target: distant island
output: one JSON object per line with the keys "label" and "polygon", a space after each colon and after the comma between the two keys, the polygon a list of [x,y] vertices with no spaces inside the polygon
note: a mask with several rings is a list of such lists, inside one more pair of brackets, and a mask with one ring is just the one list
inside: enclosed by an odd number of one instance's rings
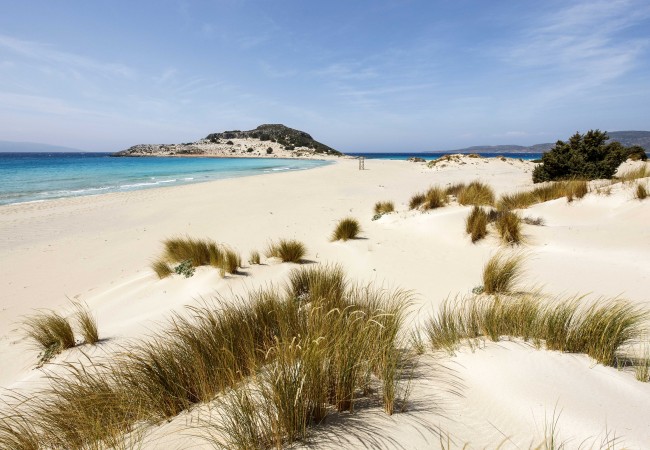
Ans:
{"label": "distant island", "polygon": [[185,156],[226,157],[276,157],[319,158],[329,156],[343,156],[342,153],[313,139],[308,133],[279,124],[263,124],[252,130],[244,131],[236,130],[213,133],[198,141],[178,144],[140,144],[110,155],[117,157]]}
{"label": "distant island", "polygon": [[[543,153],[549,151],[556,143],[542,143],[529,146],[509,145],[496,145],[492,146],[488,145],[474,146],[460,149],[423,152],[426,153],[441,153],[443,152],[454,153]],[[611,139],[607,142],[616,141],[627,147],[637,145],[645,149],[647,153],[650,149],[650,131],[616,131],[607,133]]]}
{"label": "distant island", "polygon": [[1,141],[0,142],[0,153],[47,153],[51,152],[66,153],[76,153],[83,152],[83,150],[68,147],[32,142]]}

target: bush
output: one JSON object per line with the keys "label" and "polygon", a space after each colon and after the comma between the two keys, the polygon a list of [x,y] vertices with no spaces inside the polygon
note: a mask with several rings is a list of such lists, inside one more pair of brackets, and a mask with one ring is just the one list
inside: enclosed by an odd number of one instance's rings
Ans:
{"label": "bush", "polygon": [[353,218],[349,217],[340,220],[332,234],[331,239],[332,241],[341,240],[345,241],[356,238],[361,230],[361,228],[357,220]]}
{"label": "bush", "polygon": [[474,206],[474,207],[469,215],[466,220],[466,233],[470,235],[473,243],[485,237],[487,233],[488,215],[480,206]]}
{"label": "bush", "polygon": [[279,258],[284,262],[289,262],[300,263],[306,252],[306,246],[301,242],[293,239],[289,240],[282,239],[275,243],[270,243],[265,253],[266,257],[275,257]]}
{"label": "bush", "polygon": [[193,276],[195,271],[195,269],[192,265],[192,261],[190,260],[184,260],[173,269],[176,274],[184,276],[185,278],[189,278]]}
{"label": "bush", "polygon": [[248,147],[246,151],[249,153],[251,153],[255,150],[251,147]]}
{"label": "bush", "polygon": [[501,293],[509,292],[513,289],[515,284],[522,274],[522,267],[523,257],[519,254],[514,254],[510,256],[506,256],[502,253],[498,253],[490,259],[483,269],[483,284],[484,292],[488,294]]}
{"label": "bush", "polygon": [[39,356],[39,367],[63,350],[76,346],[72,327],[67,319],[54,312],[44,312],[28,317],[25,322],[25,330],[27,337],[31,338],[42,352]]}
{"label": "bush", "polygon": [[272,147],[268,147],[266,150],[267,155],[268,154],[272,154],[273,153],[273,149]]}
{"label": "bush", "polygon": [[225,143],[228,145],[234,145],[233,141],[230,140]]}
{"label": "bush", "polygon": [[473,182],[459,190],[457,194],[457,199],[460,204],[465,205],[493,205],[495,198],[494,193],[491,187],[478,181],[473,181]]}
{"label": "bush", "polygon": [[637,151],[634,147],[627,148],[617,142],[605,143],[608,139],[607,133],[599,130],[591,130],[583,135],[577,133],[570,138],[568,142],[558,141],[550,151],[543,154],[542,163],[533,169],[533,182],[539,182],[572,179],[611,179],[619,166],[623,162],[631,155],[636,155]]}

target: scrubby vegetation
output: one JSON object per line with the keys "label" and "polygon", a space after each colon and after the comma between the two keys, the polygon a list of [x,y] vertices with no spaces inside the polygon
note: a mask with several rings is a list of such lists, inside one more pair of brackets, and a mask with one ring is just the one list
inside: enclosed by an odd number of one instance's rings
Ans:
{"label": "scrubby vegetation", "polygon": [[636,186],[635,194],[635,198],[640,200],[644,200],[648,195],[647,191],[644,185],[640,183]]}
{"label": "scrubby vegetation", "polygon": [[305,436],[308,426],[321,422],[332,410],[353,411],[360,396],[377,391],[388,414],[393,413],[400,398],[399,376],[405,357],[400,348],[402,326],[409,295],[400,291],[386,291],[349,284],[338,267],[300,270],[291,274],[291,281],[285,293],[273,288],[251,292],[246,298],[229,302],[222,300],[190,308],[189,314],[175,314],[166,329],[143,342],[132,343],[111,362],[84,367],[69,364],[66,373],[50,376],[48,385],[29,397],[25,397],[0,419],[0,448],[125,448],[123,439],[137,434],[138,427],[171,418],[199,403],[211,402],[221,393],[216,405],[222,417],[207,430],[217,433],[208,438],[215,444],[228,448],[281,447]]}
{"label": "scrubby vegetation", "polygon": [[350,239],[355,239],[361,231],[361,227],[356,219],[348,217],[339,221],[332,234],[331,239],[332,241],[341,240],[346,241]]}
{"label": "scrubby vegetation", "polygon": [[419,193],[412,196],[409,202],[409,209],[420,209],[425,211],[427,210],[434,209],[445,206],[448,202],[447,195],[444,189],[438,186],[432,186],[424,193]]}
{"label": "scrubby vegetation", "polygon": [[79,332],[83,338],[84,343],[94,345],[99,341],[99,335],[96,320],[94,316],[90,312],[86,306],[80,303],[75,303],[75,318]]}
{"label": "scrubby vegetation", "polygon": [[533,179],[535,183],[547,181],[574,179],[611,179],[621,163],[631,156],[636,157],[645,156],[645,152],[635,147],[625,147],[616,141],[607,143],[608,137],[607,133],[599,130],[591,130],[583,135],[576,133],[566,142],[558,141],[550,151],[543,154],[542,163],[533,170]]}
{"label": "scrubby vegetation", "polygon": [[460,188],[456,195],[458,202],[462,205],[475,205],[479,206],[484,205],[493,205],[495,200],[494,192],[491,187],[478,181],[473,181],[468,185]]}
{"label": "scrubby vegetation", "polygon": [[381,202],[377,202],[374,206],[374,213],[382,215],[394,212],[394,206],[393,202],[389,201],[379,201]]}
{"label": "scrubby vegetation", "polygon": [[267,248],[265,254],[266,257],[275,257],[279,258],[284,262],[289,262],[300,263],[306,252],[306,247],[302,242],[291,239],[290,240],[282,239],[277,242],[270,243]]}
{"label": "scrubby vegetation", "polygon": [[158,276],[161,279],[165,278],[169,276],[174,272],[173,268],[169,265],[165,259],[160,259],[153,262],[151,266],[152,269]]}
{"label": "scrubby vegetation", "polygon": [[487,235],[488,215],[482,208],[478,206],[474,206],[474,207],[469,215],[466,220],[466,233],[470,235],[473,243],[483,238]]}
{"label": "scrubby vegetation", "polygon": [[585,353],[604,365],[615,366],[617,359],[617,352],[624,346],[637,339],[642,332],[646,313],[635,305],[618,299],[600,302],[587,307],[580,297],[558,301],[548,301],[538,295],[529,294],[521,296],[480,296],[443,304],[438,313],[425,324],[425,332],[433,349],[444,349],[453,352],[462,340],[486,337],[496,342],[503,336],[519,337],[527,341],[532,340],[538,346],[544,344],[547,349],[575,353]]}
{"label": "scrubby vegetation", "polygon": [[249,264],[254,264],[259,265],[261,261],[260,255],[258,251],[254,250],[250,252],[249,259]]}
{"label": "scrubby vegetation", "polygon": [[483,271],[483,292],[490,294],[511,292],[514,288],[517,282],[523,273],[523,256],[519,253],[507,255],[504,253],[496,253],[485,265]]}

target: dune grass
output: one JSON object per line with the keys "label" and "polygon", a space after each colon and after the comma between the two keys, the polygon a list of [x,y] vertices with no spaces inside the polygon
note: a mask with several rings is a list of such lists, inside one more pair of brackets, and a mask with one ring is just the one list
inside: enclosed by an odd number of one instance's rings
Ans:
{"label": "dune grass", "polygon": [[41,352],[39,359],[39,366],[48,361],[57,354],[64,350],[75,346],[75,340],[73,331],[68,319],[51,310],[47,312],[43,312],[27,317],[24,323],[25,332],[26,336],[32,340]]}
{"label": "dune grass", "polygon": [[462,191],[466,188],[466,184],[464,183],[453,183],[455,184],[451,184],[445,188],[445,194],[448,195],[456,196],[457,197],[461,191]]}
{"label": "dune grass", "polygon": [[[164,330],[141,342],[132,342],[111,361],[86,367],[69,364],[65,373],[50,376],[49,385],[30,397],[22,399],[11,412],[0,417],[0,448],[30,448],[29,443],[37,443],[37,448],[119,448],[120,439],[141,425],[169,419],[199,403],[211,402],[222,392],[221,405],[231,414],[213,428],[220,432],[227,448],[251,448],[243,443],[277,447],[305,436],[307,426],[321,421],[333,409],[353,412],[358,395],[378,387],[386,412],[393,413],[399,393],[397,385],[403,357],[399,347],[405,308],[410,298],[408,293],[348,285],[340,268],[334,266],[293,272],[286,292],[271,288],[251,292],[244,298],[228,302],[224,300],[189,308],[189,314],[174,314]],[[14,445],[18,439],[25,440],[25,444]]]}
{"label": "dune grass", "polygon": [[480,206],[474,206],[474,207],[466,219],[466,225],[465,227],[466,233],[470,235],[473,243],[484,238],[487,234],[488,215]]}
{"label": "dune grass", "polygon": [[254,250],[250,252],[248,260],[249,262],[249,264],[253,264],[258,265],[261,263],[261,260],[259,252],[256,250]]}
{"label": "dune grass", "polygon": [[151,264],[152,269],[160,279],[166,278],[174,273],[173,269],[165,259],[158,259]]}
{"label": "dune grass", "polygon": [[302,242],[292,239],[280,239],[279,241],[270,243],[267,248],[265,254],[266,257],[275,257],[279,258],[284,262],[289,262],[300,263],[306,252],[306,247]]}
{"label": "dune grass", "polygon": [[642,200],[646,199],[648,195],[646,187],[643,184],[639,183],[636,187],[635,194],[634,194],[636,199],[641,200]]}
{"label": "dune grass", "polygon": [[346,217],[348,218],[341,219],[336,226],[330,238],[331,241],[341,240],[345,241],[356,238],[360,232],[361,228],[358,221],[351,217]]}
{"label": "dune grass", "polygon": [[523,239],[521,228],[521,220],[516,213],[509,211],[502,211],[498,216],[495,222],[495,225],[503,243],[510,245],[517,245],[522,243]]}
{"label": "dune grass", "polygon": [[491,187],[486,184],[479,181],[473,181],[458,191],[457,198],[458,202],[462,205],[474,205],[478,206],[485,205],[490,206],[494,204],[495,198],[494,192]]}
{"label": "dune grass", "polygon": [[497,203],[497,208],[502,211],[506,211],[516,209],[524,209],[536,204],[564,197],[571,201],[575,198],[581,199],[588,193],[589,187],[588,182],[583,180],[571,180],[567,181],[550,182],[537,187],[530,191],[519,192],[512,194],[506,194],[502,195]]}
{"label": "dune grass", "polygon": [[431,186],[426,192],[413,195],[409,202],[409,209],[420,209],[424,211],[439,208],[445,206],[448,202],[446,190],[438,186]]}
{"label": "dune grass", "polygon": [[503,336],[518,337],[527,341],[531,340],[540,346],[544,344],[547,349],[573,353],[585,353],[604,365],[615,366],[619,350],[636,339],[642,332],[647,313],[631,303],[617,299],[601,301],[590,306],[583,305],[583,298],[549,301],[537,295],[530,294],[522,296],[478,296],[444,303],[437,314],[427,321],[424,330],[433,349],[444,349],[453,352],[463,340],[484,337],[496,342]]}
{"label": "dune grass", "polygon": [[410,210],[417,209],[424,203],[425,199],[425,194],[421,193],[417,193],[412,196],[409,201],[409,208]]}
{"label": "dune grass", "polygon": [[374,213],[377,214],[387,214],[393,212],[394,212],[394,203],[390,201],[379,201],[381,202],[377,202],[374,206]]}
{"label": "dune grass", "polygon": [[75,303],[75,318],[79,332],[83,338],[84,343],[94,345],[99,341],[99,335],[95,317],[90,313],[86,305],[79,303]]}
{"label": "dune grass", "polygon": [[[162,256],[153,263],[151,267],[161,279],[166,277],[175,272],[183,274],[187,277],[192,276],[194,268],[209,265],[218,269],[223,277],[227,273],[236,274],[241,266],[241,256],[233,250],[208,239],[199,239],[188,237],[176,237],[164,241],[164,251]],[[183,264],[180,269],[175,270],[170,264]]]}
{"label": "dune grass", "polygon": [[647,165],[643,165],[635,169],[631,169],[623,173],[619,176],[615,178],[622,182],[630,182],[642,178],[650,177],[650,170]]}
{"label": "dune grass", "polygon": [[490,294],[511,292],[514,288],[517,282],[523,273],[523,255],[519,253],[514,253],[509,255],[500,252],[490,258],[484,267],[483,272],[483,288],[485,293]]}

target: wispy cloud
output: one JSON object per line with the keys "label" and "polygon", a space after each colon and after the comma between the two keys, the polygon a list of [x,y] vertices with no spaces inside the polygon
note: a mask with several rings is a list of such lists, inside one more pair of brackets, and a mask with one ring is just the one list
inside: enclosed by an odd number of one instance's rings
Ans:
{"label": "wispy cloud", "polygon": [[4,35],[0,35],[0,47],[27,58],[35,60],[44,63],[53,63],[59,65],[63,65],[68,68],[95,72],[101,74],[130,78],[135,75],[135,71],[131,68],[123,64],[117,63],[109,63],[98,61],[94,59],[71,53],[58,50],[47,44],[19,39],[11,36]]}

